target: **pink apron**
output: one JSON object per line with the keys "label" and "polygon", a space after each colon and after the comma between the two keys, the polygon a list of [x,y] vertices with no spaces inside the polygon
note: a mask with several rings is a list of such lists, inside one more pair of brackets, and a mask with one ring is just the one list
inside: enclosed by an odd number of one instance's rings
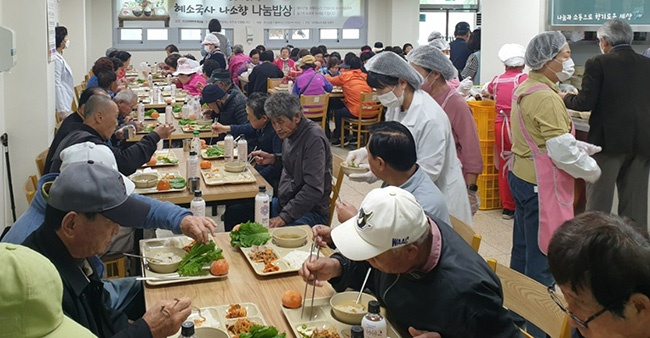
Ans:
{"label": "pink apron", "polygon": [[[551,90],[547,85],[539,85],[531,88],[521,95],[513,97],[513,103],[517,104],[519,108],[519,120],[522,132],[532,152],[532,157],[534,162],[537,181],[538,205],[539,219],[538,244],[541,251],[546,255],[551,238],[555,230],[561,226],[564,222],[574,217],[573,201],[574,197],[574,178],[564,171],[556,167],[546,152],[542,152],[535,143],[527,130],[523,120],[521,107],[519,104],[522,98],[539,90]],[[571,135],[575,134],[573,123],[571,129]]]}

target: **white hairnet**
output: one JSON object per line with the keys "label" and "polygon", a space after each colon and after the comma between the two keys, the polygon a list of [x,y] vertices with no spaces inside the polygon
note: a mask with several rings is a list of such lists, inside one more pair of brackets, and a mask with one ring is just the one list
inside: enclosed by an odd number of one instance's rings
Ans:
{"label": "white hairnet", "polygon": [[566,39],[560,32],[554,31],[550,31],[541,33],[534,37],[528,44],[525,55],[525,63],[533,70],[540,70],[546,63],[554,58],[567,43]]}
{"label": "white hairnet", "polygon": [[428,37],[427,41],[430,42],[437,39],[442,39],[442,33],[438,31],[432,31]]}
{"label": "white hairnet", "polygon": [[365,66],[366,70],[372,72],[405,80],[417,90],[423,82],[422,76],[401,57],[393,52],[382,52],[369,59]]}
{"label": "white hairnet", "polygon": [[425,45],[414,48],[407,56],[407,60],[415,65],[441,73],[445,80],[450,80],[456,75],[455,68],[449,58],[436,47],[429,45]]}
{"label": "white hairnet", "polygon": [[512,67],[517,67],[525,65],[525,56],[526,48],[518,44],[505,44],[499,49],[498,55],[499,59],[507,66]]}
{"label": "white hairnet", "polygon": [[449,50],[450,50],[450,46],[448,42],[446,40],[442,39],[436,39],[429,42],[429,45],[434,47],[442,51]]}

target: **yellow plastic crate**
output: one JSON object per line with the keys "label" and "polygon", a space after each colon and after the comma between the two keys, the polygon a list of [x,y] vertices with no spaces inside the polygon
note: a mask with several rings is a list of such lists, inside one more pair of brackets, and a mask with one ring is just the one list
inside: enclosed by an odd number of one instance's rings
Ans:
{"label": "yellow plastic crate", "polygon": [[481,101],[468,101],[468,104],[472,111],[477,128],[479,140],[484,141],[494,141],[495,137],[494,124],[496,116],[495,105],[495,101],[489,100],[485,100]]}
{"label": "yellow plastic crate", "polygon": [[480,202],[479,210],[486,210],[497,209],[501,208],[501,202],[499,193],[498,182],[498,174],[489,174],[487,175],[483,174],[479,176],[477,184]]}
{"label": "yellow plastic crate", "polygon": [[495,166],[495,153],[496,149],[495,146],[494,141],[480,141],[480,148],[482,156],[483,166],[483,170],[482,174],[486,174],[490,175],[493,174],[497,174],[497,170]]}

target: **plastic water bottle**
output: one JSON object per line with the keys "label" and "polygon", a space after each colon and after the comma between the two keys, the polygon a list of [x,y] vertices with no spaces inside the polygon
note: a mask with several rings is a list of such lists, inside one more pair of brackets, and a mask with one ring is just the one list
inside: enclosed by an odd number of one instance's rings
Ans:
{"label": "plastic water bottle", "polygon": [[183,105],[182,108],[181,114],[183,119],[188,119],[190,114],[190,108],[186,100]]}
{"label": "plastic water bottle", "polygon": [[247,162],[248,160],[248,147],[247,142],[243,134],[242,134],[240,138],[237,143],[238,159],[239,162]]}
{"label": "plastic water bottle", "polygon": [[233,161],[234,143],[234,139],[232,135],[231,134],[227,134],[224,139],[224,158],[226,162],[230,162]]}
{"label": "plastic water bottle", "polygon": [[268,229],[269,226],[269,220],[270,208],[269,197],[266,192],[266,188],[264,185],[260,185],[259,188],[258,193],[255,198],[255,222],[261,224]]}
{"label": "plastic water bottle", "polygon": [[191,321],[187,321],[182,324],[182,326],[181,333],[179,337],[180,338],[195,338],[195,332],[194,323]]}
{"label": "plastic water bottle", "polygon": [[176,97],[176,86],[173,84],[171,84],[171,88],[170,90],[172,99],[175,103]]}
{"label": "plastic water bottle", "polygon": [[172,124],[174,119],[173,116],[173,109],[170,102],[169,102],[165,108],[165,123],[168,124]]}
{"label": "plastic water bottle", "polygon": [[167,86],[168,84],[169,86],[172,82],[172,76],[171,74],[167,74],[166,79]]}
{"label": "plastic water bottle", "polygon": [[201,141],[199,137],[199,132],[198,130],[194,130],[193,133],[193,137],[190,146],[190,152],[200,153],[201,149]]}
{"label": "plastic water bottle", "polygon": [[368,304],[368,312],[363,318],[361,324],[364,334],[364,338],[387,338],[386,326],[386,322],[384,318],[380,313],[380,306],[379,302],[375,300],[371,300]]}
{"label": "plastic water bottle", "polygon": [[194,216],[205,216],[205,212],[206,206],[205,200],[202,198],[202,194],[201,190],[195,190],[194,193],[194,197],[192,201],[191,200],[190,209],[191,211]]}
{"label": "plastic water bottle", "polygon": [[137,118],[138,122],[144,122],[145,117],[144,114],[145,107],[143,102],[140,100],[137,106]]}
{"label": "plastic water bottle", "polygon": [[151,73],[149,71],[149,74],[147,76],[147,80],[149,88],[152,89],[153,87],[153,77]]}
{"label": "plastic water bottle", "polygon": [[190,154],[186,161],[186,173],[187,179],[196,178],[198,178],[198,161],[199,163],[198,157],[196,152],[190,150]]}

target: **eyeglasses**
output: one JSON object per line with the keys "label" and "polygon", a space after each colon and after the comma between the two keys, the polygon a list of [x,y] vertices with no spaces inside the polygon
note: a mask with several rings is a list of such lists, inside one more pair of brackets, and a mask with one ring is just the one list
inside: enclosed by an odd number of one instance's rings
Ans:
{"label": "eyeglasses", "polygon": [[604,313],[608,311],[606,307],[586,319],[584,321],[575,316],[575,315],[566,309],[562,302],[555,293],[555,287],[556,283],[554,283],[548,287],[547,290],[550,297],[563,312],[567,314],[570,318],[583,328],[588,328],[588,324],[595,319]]}

